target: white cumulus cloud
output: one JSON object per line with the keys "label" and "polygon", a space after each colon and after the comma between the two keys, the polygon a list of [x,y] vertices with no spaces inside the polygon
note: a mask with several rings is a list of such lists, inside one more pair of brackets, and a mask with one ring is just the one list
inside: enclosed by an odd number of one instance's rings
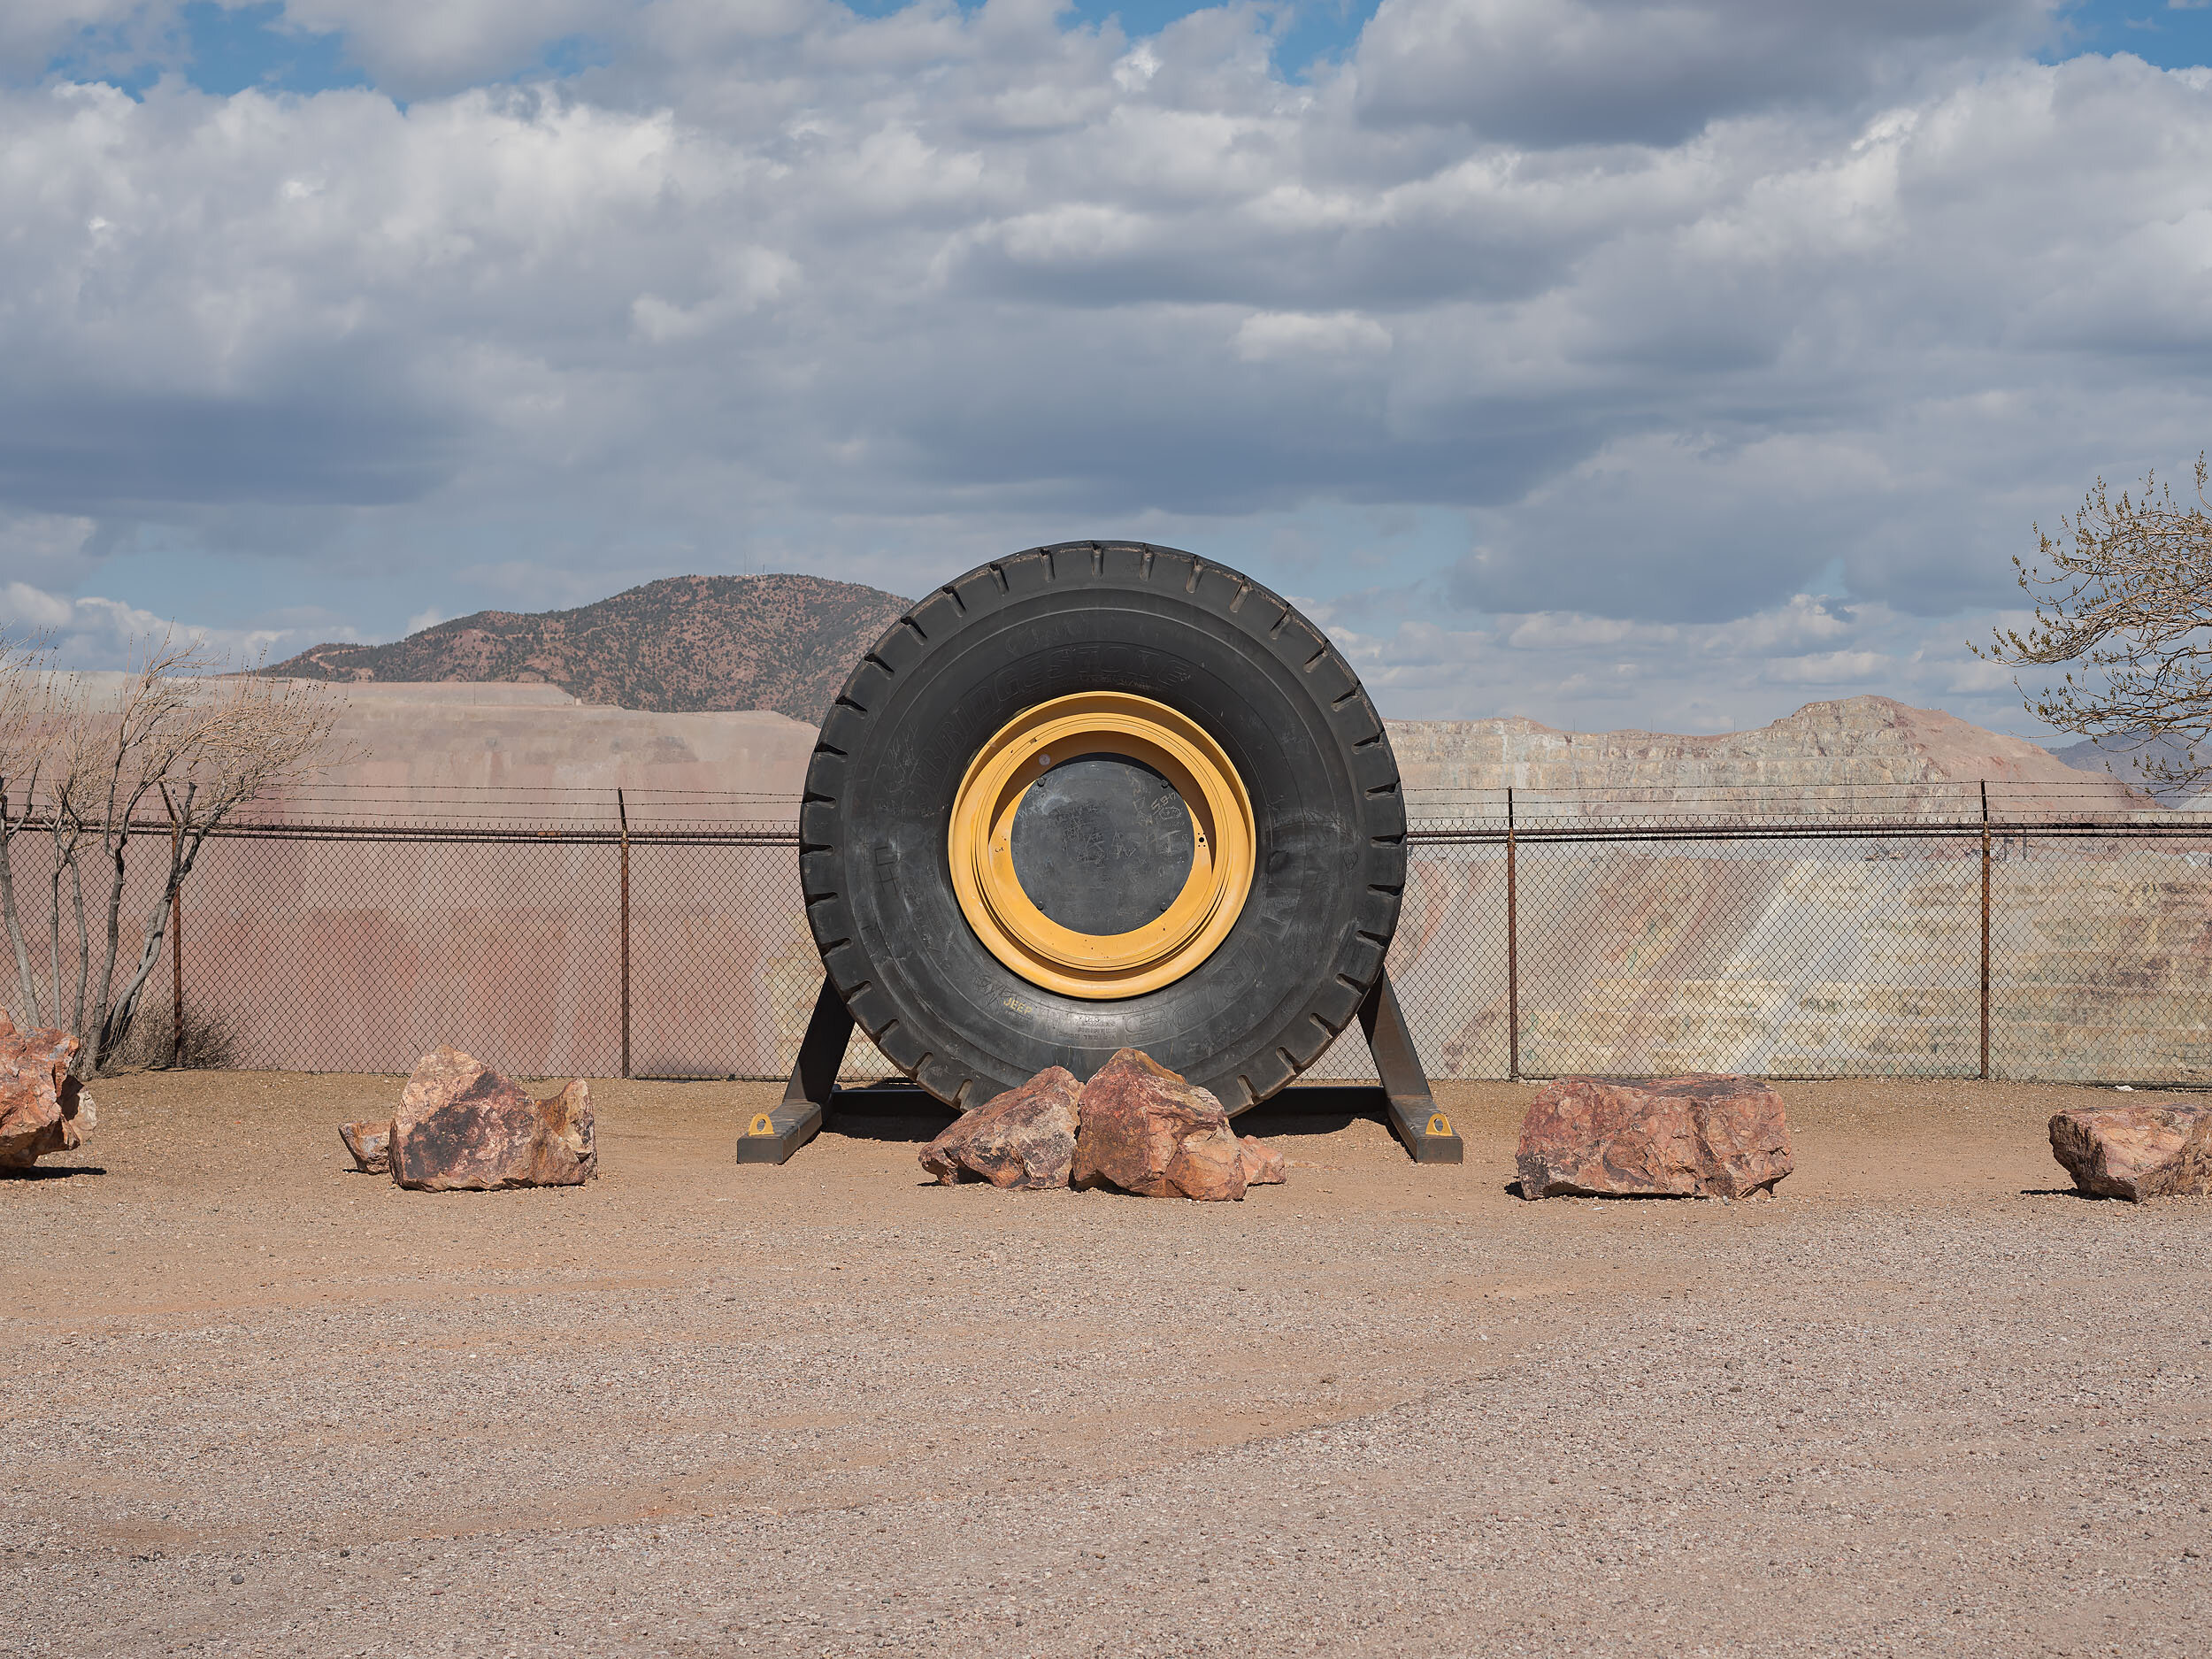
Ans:
{"label": "white cumulus cloud", "polygon": [[[1956,644],[2012,600],[2008,557],[2090,481],[2186,464],[2212,433],[2212,74],[2092,56],[2044,65],[2024,54],[2057,27],[2047,1],[1386,0],[1343,64],[1286,80],[1263,8],[1214,7],[1145,37],[1067,20],[1048,0],[924,1],[876,19],[826,0],[285,0],[280,28],[336,35],[373,88],[211,96],[176,73],[134,94],[45,61],[69,40],[173,40],[178,8],[34,0],[0,19],[0,577],[48,594],[130,593],[131,572],[203,564],[227,599],[192,620],[250,632],[326,614],[373,638],[420,614],[565,604],[678,570],[803,567],[910,593],[987,557],[1064,535],[1143,534],[1248,555],[1257,575],[1315,595],[1351,638],[1447,641],[1373,662],[1391,712],[1468,711],[1509,694],[1533,713],[1659,673],[1687,718],[1770,718],[1795,683],[1945,697],[1995,719],[2003,696],[1960,668]],[[1490,677],[1473,642],[1520,664]]]}

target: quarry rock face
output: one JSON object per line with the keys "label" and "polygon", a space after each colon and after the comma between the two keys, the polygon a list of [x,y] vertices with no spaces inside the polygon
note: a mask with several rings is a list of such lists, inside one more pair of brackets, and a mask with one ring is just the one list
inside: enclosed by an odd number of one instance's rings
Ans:
{"label": "quarry rock face", "polygon": [[1079,1130],[1071,1179],[1078,1187],[1106,1185],[1145,1197],[1180,1196],[1208,1201],[1240,1201],[1246,1188],[1241,1147],[1217,1098],[1133,1048],[1122,1048],[1085,1085],[1078,1105]]}
{"label": "quarry rock face", "polygon": [[2048,1129],[2053,1153],[2083,1193],[2137,1202],[2160,1196],[2212,1194],[2212,1106],[2162,1103],[2067,1110],[2051,1118]]}
{"label": "quarry rock face", "polygon": [[383,1173],[389,1171],[389,1146],[391,1125],[389,1119],[378,1122],[357,1122],[342,1125],[339,1132],[343,1144],[355,1160],[357,1170],[363,1172]]}
{"label": "quarry rock face", "polygon": [[68,1070],[81,1045],[74,1035],[50,1027],[19,1033],[5,1010],[0,1010],[0,1169],[29,1168],[40,1156],[80,1147],[83,1133],[97,1124],[94,1102]]}
{"label": "quarry rock face", "polygon": [[587,1083],[578,1079],[549,1100],[534,1101],[511,1082],[457,1049],[444,1046],[419,1061],[389,1128],[388,1166],[396,1184],[411,1189],[441,1191],[581,1184],[596,1173],[594,1123]]}
{"label": "quarry rock face", "polygon": [[[656,680],[651,687],[576,683],[583,702],[555,684],[448,679],[444,667],[416,666],[427,683],[392,680],[386,667],[350,683],[333,744],[340,756],[291,802],[271,803],[273,816],[317,818],[349,789],[373,787],[407,808],[465,818],[497,805],[468,806],[455,787],[528,789],[573,800],[543,809],[561,818],[600,814],[595,790],[737,791],[795,814],[817,732],[810,722],[836,687],[758,702],[755,709],[732,709]],[[1724,735],[1559,732],[1521,718],[1386,723],[1413,809],[1516,782],[1540,792],[1728,787],[1745,810],[1759,809],[1763,788],[1800,804],[1810,794],[1883,810],[1957,810],[1964,790],[1985,780],[2008,806],[2123,810],[2152,804],[2116,776],[2076,768],[2036,745],[1880,696],[1812,703],[1761,729]],[[346,680],[390,647],[322,647],[274,670]],[[459,628],[448,623],[401,643],[410,649]],[[787,705],[817,710],[800,719],[769,711]],[[1852,792],[1872,785],[1880,792],[1856,802]],[[857,638],[840,665],[867,642]]]}
{"label": "quarry rock face", "polygon": [[964,1114],[918,1153],[919,1162],[944,1186],[978,1176],[1002,1188],[1028,1190],[1068,1187],[1077,1144],[1078,1102],[1083,1089],[1069,1071],[1056,1065]]}
{"label": "quarry rock face", "polygon": [[340,757],[293,793],[259,809],[271,818],[326,818],[357,792],[374,790],[394,817],[417,814],[469,820],[480,808],[463,791],[487,789],[542,792],[548,820],[597,824],[617,786],[638,791],[743,791],[796,806],[816,734],[814,726],[767,710],[660,712],[581,703],[551,684],[390,684],[370,682],[347,687],[332,741]]}
{"label": "quarry rock face", "polygon": [[1790,1135],[1781,1100],[1763,1081],[1739,1076],[1700,1075],[1658,1079],[1558,1079],[1540,1090],[1525,1116],[1517,1158],[1523,1197],[1532,1200],[1556,1195],[1741,1197],[1773,1187],[1793,1167]]}
{"label": "quarry rock face", "polygon": [[1246,1187],[1284,1183],[1286,1178],[1286,1166],[1283,1154],[1253,1136],[1239,1136]]}
{"label": "quarry rock face", "polygon": [[1603,792],[1625,788],[1729,789],[1737,810],[1759,810],[1763,789],[1801,805],[1809,797],[1881,811],[1957,810],[1975,784],[1984,782],[2012,809],[2133,810],[2153,804],[2116,776],[2078,769],[2032,742],[1979,728],[1944,711],[1916,709],[1889,697],[1862,695],[1808,705],[1762,728],[1722,735],[1688,735],[1635,731],[1568,733],[1515,716],[1468,721],[1388,722],[1390,736],[1410,803],[1518,783],[1530,791]]}

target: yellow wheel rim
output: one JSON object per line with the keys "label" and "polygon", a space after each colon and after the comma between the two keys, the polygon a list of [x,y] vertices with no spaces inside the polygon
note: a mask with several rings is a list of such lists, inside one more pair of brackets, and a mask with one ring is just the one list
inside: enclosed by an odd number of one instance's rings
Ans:
{"label": "yellow wheel rim", "polygon": [[[1085,693],[1039,703],[1002,727],[972,760],[956,795],[948,837],[951,879],[964,915],[991,954],[1026,980],[1048,989],[1093,1000],[1129,997],[1167,986],[1202,964],[1233,926],[1249,890],[1254,867],[1254,822],[1248,795],[1225,754],[1203,729],[1171,709],[1146,698],[1120,693]],[[1013,816],[1025,790],[1055,764],[1086,755],[1113,755],[1141,762],[1167,779],[1192,815],[1194,847],[1189,876],[1164,911],[1141,927],[1118,934],[1091,934],[1064,926],[1043,913],[1025,892],[1016,872],[1012,850]]]}

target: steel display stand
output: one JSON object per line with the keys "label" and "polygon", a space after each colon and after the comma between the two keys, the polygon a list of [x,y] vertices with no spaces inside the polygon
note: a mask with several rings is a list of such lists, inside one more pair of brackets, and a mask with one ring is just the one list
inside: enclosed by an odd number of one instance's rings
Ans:
{"label": "steel display stand", "polygon": [[[781,1101],[773,1110],[756,1113],[736,1143],[737,1162],[781,1164],[817,1135],[841,1107],[901,1091],[839,1089],[835,1084],[855,1025],[850,1011],[825,978]],[[1342,1099],[1348,1093],[1368,1096],[1363,1103],[1384,1121],[1417,1164],[1461,1164],[1464,1143],[1436,1104],[1386,969],[1361,1004],[1357,1018],[1381,1083],[1365,1087],[1328,1086],[1332,1098]],[[1281,1102],[1297,1092],[1294,1085],[1265,1104]]]}

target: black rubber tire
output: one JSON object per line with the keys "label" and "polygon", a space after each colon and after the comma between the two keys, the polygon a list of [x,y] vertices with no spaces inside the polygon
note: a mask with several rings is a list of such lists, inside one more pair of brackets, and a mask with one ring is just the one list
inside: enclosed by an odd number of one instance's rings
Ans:
{"label": "black rubber tire", "polygon": [[[1233,1113],[1270,1097],[1310,1065],[1350,1021],[1380,972],[1401,905],[1406,823],[1398,772],[1386,732],[1355,674],[1323,634],[1280,598],[1233,571],[1177,550],[1129,542],[1078,542],[1035,549],[973,570],[918,603],[857,664],[825,721],[809,771],[801,823],[801,872],[810,922],[829,977],[861,1027],[899,1069],[949,1105],[972,1107],[1056,1064],[1087,1079],[1119,1047],[1133,1046],[1213,1091]],[[1205,726],[1240,772],[1256,815],[1256,879],[1234,928],[1202,964],[1167,987],[1121,1001],[1079,999],[1035,987],[1000,963],[969,928],[952,889],[946,841],[954,797],[971,757],[1008,719],[1048,698],[1097,689],[1132,693],[1167,704]]]}

